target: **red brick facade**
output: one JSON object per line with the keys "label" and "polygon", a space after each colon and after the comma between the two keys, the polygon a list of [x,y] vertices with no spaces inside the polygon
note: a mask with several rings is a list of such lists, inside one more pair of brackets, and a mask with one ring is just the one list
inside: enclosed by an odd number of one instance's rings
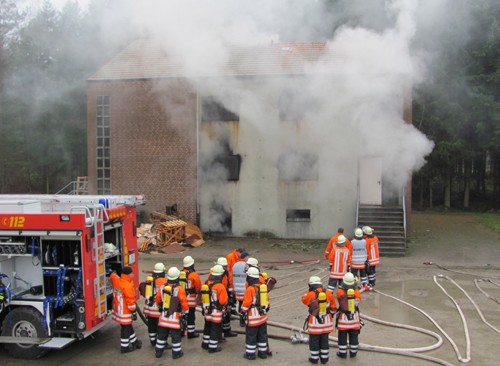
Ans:
{"label": "red brick facade", "polygon": [[185,79],[164,79],[160,81],[143,80],[125,81],[88,81],[88,164],[89,194],[96,194],[96,138],[97,133],[96,120],[96,101],[98,95],[110,95],[111,193],[115,195],[145,194],[147,205],[140,209],[148,213],[155,210],[164,210],[166,206],[178,204],[178,211],[184,215],[185,219],[196,223],[197,204],[196,189],[197,133],[197,96]]}

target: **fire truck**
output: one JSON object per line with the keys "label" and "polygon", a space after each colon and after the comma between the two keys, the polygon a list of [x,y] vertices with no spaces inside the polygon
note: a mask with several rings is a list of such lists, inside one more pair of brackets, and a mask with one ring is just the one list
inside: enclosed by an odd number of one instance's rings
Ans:
{"label": "fire truck", "polygon": [[139,298],[138,283],[138,259],[136,213],[136,206],[145,204],[144,195],[135,196],[47,195],[0,195],[0,312],[1,330],[0,343],[5,343],[5,348],[15,357],[34,359],[42,356],[51,349],[60,349],[74,342],[85,338],[103,327],[111,321],[113,290],[108,278],[113,271],[120,275],[124,266],[131,266],[137,279],[134,283],[137,299]]}

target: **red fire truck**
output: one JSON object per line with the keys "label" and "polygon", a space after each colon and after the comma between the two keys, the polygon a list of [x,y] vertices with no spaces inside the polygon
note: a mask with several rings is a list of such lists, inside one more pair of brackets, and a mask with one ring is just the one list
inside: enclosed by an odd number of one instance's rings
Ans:
{"label": "red fire truck", "polygon": [[[0,341],[13,356],[24,358],[38,358],[51,349],[60,349],[79,339],[84,339],[111,321],[112,297],[113,289],[109,282],[109,276],[114,271],[120,275],[122,266],[132,266],[134,274],[138,275],[136,217],[136,206],[145,204],[145,196],[11,195],[0,195],[0,320],[2,325]],[[134,283],[138,300],[138,279]]]}

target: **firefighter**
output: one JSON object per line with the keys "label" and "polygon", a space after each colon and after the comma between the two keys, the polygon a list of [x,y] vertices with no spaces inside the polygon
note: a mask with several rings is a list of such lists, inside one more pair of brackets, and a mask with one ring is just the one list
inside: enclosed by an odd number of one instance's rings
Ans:
{"label": "firefighter", "polygon": [[241,258],[241,254],[247,250],[244,248],[237,248],[231,253],[226,256],[227,262],[227,267],[228,271],[232,276],[232,272],[234,264],[240,261],[241,261],[245,260]]}
{"label": "firefighter", "polygon": [[243,303],[241,309],[241,317],[246,320],[246,353],[242,356],[249,360],[256,360],[256,350],[258,350],[257,356],[264,359],[267,358],[268,347],[267,346],[267,322],[268,318],[267,314],[270,308],[266,285],[261,283],[259,279],[259,270],[254,267],[250,267],[247,272],[248,287],[246,290]]}
{"label": "firefighter", "polygon": [[378,245],[378,239],[376,235],[374,235],[374,231],[371,227],[367,227],[365,231],[367,244],[368,242],[370,246],[368,254],[368,272],[367,270],[369,285],[370,288],[375,286],[376,278],[376,272],[375,270],[376,266],[380,264],[379,252]]}
{"label": "firefighter", "polygon": [[336,324],[338,331],[338,344],[339,350],[336,355],[341,358],[347,358],[347,337],[349,337],[350,353],[350,357],[352,358],[356,357],[359,344],[358,336],[360,332],[361,324],[358,307],[361,298],[361,294],[357,288],[357,285],[353,273],[349,272],[344,275],[343,280],[336,295],[339,306],[339,311],[337,314]]}
{"label": "firefighter", "polygon": [[316,276],[312,276],[309,280],[309,290],[302,298],[302,302],[309,307],[309,314],[306,320],[309,334],[310,335],[309,342],[310,353],[309,362],[317,365],[320,358],[322,364],[326,364],[329,359],[329,333],[333,332],[334,328],[332,313],[336,313],[337,309],[333,295],[329,290],[324,291],[320,277]]}
{"label": "firefighter", "polygon": [[131,267],[126,266],[122,268],[120,278],[114,271],[110,276],[110,282],[114,289],[113,296],[113,302],[112,319],[119,323],[121,327],[121,353],[126,353],[131,352],[142,347],[142,341],[137,339],[132,324],[134,320],[137,320],[137,314],[135,300],[135,291],[132,282],[133,280]]}
{"label": "firefighter", "polygon": [[185,323],[185,313],[189,311],[188,303],[185,290],[179,283],[179,277],[180,271],[175,267],[171,267],[167,273],[167,282],[156,295],[156,302],[158,305],[158,309],[161,315],[159,319],[158,328],[158,337],[155,349],[155,357],[159,359],[162,355],[167,342],[168,335],[171,331],[172,343],[172,358],[175,359],[182,357],[184,355],[181,347],[181,336]]}
{"label": "firefighter", "polygon": [[228,298],[226,287],[222,283],[222,277],[225,271],[223,267],[219,265],[215,265],[212,270],[208,278],[201,287],[202,299],[202,309],[205,319],[205,325],[203,335],[203,340],[202,347],[212,353],[220,352],[222,349],[218,345],[219,338],[222,334],[221,322],[222,322],[224,306],[227,304]]}
{"label": "firefighter", "polygon": [[[234,264],[232,271],[233,285],[235,299],[238,303],[237,315],[241,312],[241,307],[246,289],[246,262],[249,256],[247,252],[243,252],[239,257],[243,260]],[[235,303],[234,312],[232,308],[230,313],[236,313],[236,305]]]}
{"label": "firefighter", "polygon": [[184,272],[186,272],[186,291],[189,309],[187,320],[188,338],[195,338],[199,337],[199,334],[195,332],[195,323],[196,303],[196,299],[197,295],[200,291],[201,287],[201,281],[199,275],[195,272],[194,263],[194,259],[190,256],[186,256],[183,260]]}
{"label": "firefighter", "polygon": [[352,241],[351,273],[356,277],[359,270],[359,277],[361,282],[361,286],[365,291],[369,290],[368,285],[368,280],[366,272],[366,263],[368,259],[368,254],[370,245],[364,238],[363,232],[361,228],[356,228],[354,232],[354,237]]}
{"label": "firefighter", "polygon": [[346,246],[346,239],[344,235],[340,235],[337,241],[336,246],[332,248],[331,257],[333,258],[328,286],[328,290],[329,290],[333,293],[338,281],[339,283],[339,287],[345,273],[348,272],[348,268],[351,262],[351,254],[350,250]]}
{"label": "firefighter", "polygon": [[[151,344],[154,348],[156,345],[158,326],[158,322],[161,314],[158,310],[158,305],[156,302],[156,295],[165,284],[167,281],[165,278],[165,268],[162,262],[155,264],[152,279],[153,277],[151,296],[147,296],[144,309],[144,315],[148,315],[148,331],[150,339]],[[166,346],[168,349],[172,347],[168,345]]]}
{"label": "firefighter", "polygon": [[228,302],[224,309],[222,324],[222,328],[223,332],[225,338],[230,337],[236,337],[238,334],[232,331],[230,322],[231,318],[231,314],[230,310],[232,306],[234,306],[236,301],[234,292],[233,287],[233,280],[227,269],[227,258],[221,257],[217,259],[217,264],[223,267],[224,271],[222,278],[222,283],[226,288],[228,296]]}
{"label": "firefighter", "polygon": [[[248,258],[246,265],[246,270],[247,272],[249,268],[253,267],[258,269],[260,273],[260,270],[258,266],[258,261],[256,258],[252,257],[250,258]],[[266,281],[262,275],[259,275],[259,279],[261,283],[266,284]],[[248,287],[248,283],[247,286],[245,287]]]}
{"label": "firefighter", "polygon": [[[336,245],[339,236],[344,235],[344,230],[341,226],[340,228],[339,226],[337,236],[332,237],[329,242],[325,251],[325,256],[329,261],[329,269],[333,263],[333,258],[331,254],[332,250]],[[352,253],[352,246],[350,241],[346,237],[346,246]]]}

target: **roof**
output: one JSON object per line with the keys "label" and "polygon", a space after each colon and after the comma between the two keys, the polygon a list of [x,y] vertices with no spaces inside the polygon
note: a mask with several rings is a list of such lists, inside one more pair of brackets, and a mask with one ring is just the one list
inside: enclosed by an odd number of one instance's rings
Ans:
{"label": "roof", "polygon": [[231,46],[224,49],[218,62],[210,55],[202,62],[197,61],[203,58],[194,56],[184,60],[180,55],[169,54],[159,42],[151,40],[139,40],[132,43],[96,73],[87,80],[92,81],[148,79],[186,77],[233,76],[255,76],[347,73],[372,70],[376,61],[376,69],[381,65],[387,64],[385,72],[394,73],[411,73],[411,63],[407,48],[396,54],[399,59],[396,63],[386,58],[393,57],[390,52],[382,52],[376,57],[365,52],[357,46],[322,42],[318,43],[297,43],[275,44],[252,46]]}

